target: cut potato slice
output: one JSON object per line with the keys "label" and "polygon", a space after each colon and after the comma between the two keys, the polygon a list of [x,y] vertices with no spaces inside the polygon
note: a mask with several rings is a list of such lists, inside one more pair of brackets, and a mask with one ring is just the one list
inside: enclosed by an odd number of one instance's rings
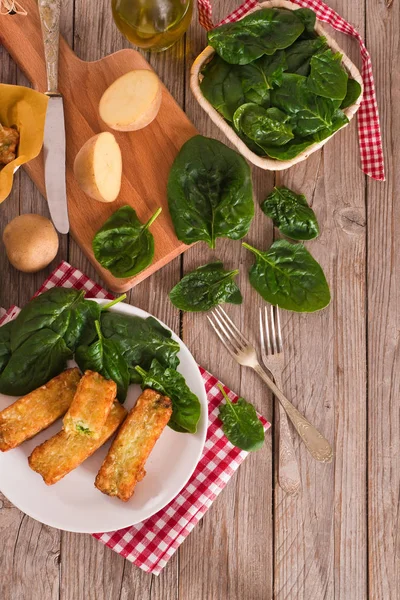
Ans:
{"label": "cut potato slice", "polygon": [[122,174],[122,158],[119,146],[113,134],[108,132],[103,132],[89,139],[80,150],[75,158],[74,167],[74,175],[79,185],[84,192],[91,197],[101,202],[112,202],[117,198],[120,191]]}
{"label": "cut potato slice", "polygon": [[162,96],[162,90],[160,81],[155,73],[149,70],[133,70],[118,78],[104,93],[100,101],[99,108],[100,118],[111,128],[120,131],[134,131],[144,128],[154,120],[160,108]]}

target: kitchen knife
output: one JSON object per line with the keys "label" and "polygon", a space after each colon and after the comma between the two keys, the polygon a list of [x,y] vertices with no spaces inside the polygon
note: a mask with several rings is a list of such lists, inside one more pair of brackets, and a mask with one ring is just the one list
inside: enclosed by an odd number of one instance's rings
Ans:
{"label": "kitchen knife", "polygon": [[51,217],[56,229],[61,233],[69,233],[69,224],[66,185],[66,153],[63,99],[58,90],[59,23],[61,0],[38,0],[39,12],[43,37],[47,79],[47,89],[46,94],[49,98],[44,131],[44,144],[43,144],[46,193]]}

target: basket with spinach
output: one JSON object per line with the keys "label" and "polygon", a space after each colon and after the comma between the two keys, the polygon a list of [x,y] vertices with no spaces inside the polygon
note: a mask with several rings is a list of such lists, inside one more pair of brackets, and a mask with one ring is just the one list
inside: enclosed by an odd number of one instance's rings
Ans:
{"label": "basket with spinach", "polygon": [[215,51],[214,57],[203,67],[200,87],[203,95],[231,126],[250,150],[258,155],[281,160],[293,159],[311,145],[328,137],[348,123],[348,119],[343,110],[355,102],[361,93],[361,87],[357,81],[350,79],[341,62],[342,55],[334,52],[329,48],[324,37],[317,35],[314,30],[316,15],[311,9],[288,10],[277,8],[263,8],[236,22],[223,25],[208,32],[208,41]]}

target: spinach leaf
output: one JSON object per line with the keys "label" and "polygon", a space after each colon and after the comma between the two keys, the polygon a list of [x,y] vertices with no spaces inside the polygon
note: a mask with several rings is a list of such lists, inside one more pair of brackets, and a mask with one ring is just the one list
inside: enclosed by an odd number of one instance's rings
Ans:
{"label": "spinach leaf", "polygon": [[313,135],[314,141],[321,141],[332,135],[332,134],[349,123],[349,119],[347,117],[340,109],[336,109],[333,116],[332,120],[332,124],[328,127],[320,130]]}
{"label": "spinach leaf", "polygon": [[319,233],[319,229],[316,217],[314,211],[310,208],[304,195],[295,193],[291,190],[283,186],[281,187],[275,187],[272,193],[270,193],[261,205],[263,212],[273,220],[275,226],[285,235],[295,240],[309,240],[317,237]]}
{"label": "spinach leaf", "polygon": [[309,75],[311,58],[315,53],[327,47],[325,37],[319,36],[313,39],[298,40],[292,45],[284,51],[286,58],[287,72],[307,76]]}
{"label": "spinach leaf", "polygon": [[341,64],[342,55],[339,53],[334,54],[329,48],[323,52],[315,54],[311,59],[311,71],[307,80],[307,84],[310,91],[318,95],[326,98],[343,100],[346,96],[348,77],[347,73]]}
{"label": "spinach leaf", "polygon": [[254,209],[250,168],[242,156],[216,140],[198,135],[188,140],[182,147],[171,168],[168,181],[168,200],[170,213],[178,239],[188,244],[203,240],[207,242],[211,248],[215,248],[216,237],[226,237],[236,240],[247,234],[254,215]]}
{"label": "spinach leaf", "polygon": [[265,146],[265,150],[269,157],[279,160],[290,160],[294,158],[314,143],[315,141],[311,136],[302,139],[300,138],[295,138],[283,146]]}
{"label": "spinach leaf", "polygon": [[340,108],[343,109],[348,107],[352,105],[356,102],[360,95],[362,90],[360,85],[357,81],[353,79],[349,79],[347,83],[347,90],[346,95],[340,105]]}
{"label": "spinach leaf", "polygon": [[64,334],[63,337],[67,347],[74,351],[78,345],[89,344],[96,338],[95,320],[99,320],[102,308],[98,303],[88,300],[81,300],[70,312],[68,325]]}
{"label": "spinach leaf", "polygon": [[282,86],[271,91],[271,101],[273,105],[281,109],[291,116],[291,122],[293,126],[293,133],[301,137],[305,137],[313,134],[322,129],[331,127],[334,114],[336,109],[332,101],[328,99],[317,96],[310,91],[307,86],[307,78],[299,75],[286,73],[283,75]]}
{"label": "spinach leaf", "polygon": [[155,390],[171,399],[173,408],[172,415],[168,424],[174,431],[183,432],[196,433],[197,427],[201,412],[201,406],[198,398],[188,387],[183,376],[172,368],[165,369],[156,359],[154,359],[148,372],[138,366],[135,368],[142,378],[142,389],[150,388]]}
{"label": "spinach leaf", "polygon": [[[72,356],[72,352],[67,347],[61,335],[47,328],[42,328],[28,337],[12,354],[0,377],[0,392],[15,396],[25,395],[44,384],[64,370],[67,359]],[[10,333],[14,334],[14,327]]]}
{"label": "spinach leaf", "polygon": [[304,30],[304,25],[301,19],[296,16],[296,11],[267,8],[254,12],[238,21],[220,26],[208,32],[208,42],[225,61],[229,63],[245,65],[266,54],[273,54],[276,50],[286,48],[292,44]]}
{"label": "spinach leaf", "polygon": [[239,289],[233,279],[240,272],[237,270],[225,271],[221,261],[217,261],[200,267],[185,275],[181,280],[170,292],[169,297],[173,305],[181,310],[188,311],[207,311],[221,303],[226,302],[237,304],[242,304],[242,296]]}
{"label": "spinach leaf", "polygon": [[15,320],[11,337],[11,348],[13,352],[20,346],[34,333],[44,328],[49,328],[61,336],[65,335],[68,329],[71,312],[81,304],[84,295],[84,291],[66,288],[54,287],[33,299],[23,308]]}
{"label": "spinach leaf", "polygon": [[306,33],[313,33],[314,31],[316,20],[316,14],[313,10],[306,8],[300,8],[295,11],[295,15],[304,23]]}
{"label": "spinach leaf", "polygon": [[171,367],[175,369],[179,364],[178,353],[180,349],[179,343],[172,339],[171,332],[163,327],[153,316],[146,319],[136,316],[130,316],[112,312],[106,312],[102,314],[101,325],[103,336],[116,344],[119,352],[124,358],[128,366],[131,383],[140,382],[140,377],[135,369],[136,364],[148,371],[154,358],[165,367]]}
{"label": "spinach leaf", "polygon": [[13,325],[13,321],[11,321],[6,324],[0,327],[0,375],[8,363],[11,356],[11,329]]}
{"label": "spinach leaf", "polygon": [[92,243],[93,251],[96,259],[103,267],[107,269],[117,278],[131,277],[141,272],[151,264],[154,256],[154,239],[148,229],[161,212],[161,206],[144,225],[140,222],[132,206],[126,205],[117,210],[105,223],[96,234]]}
{"label": "spinach leaf", "polygon": [[202,72],[203,78],[200,87],[204,96],[223,117],[229,121],[233,119],[233,114],[238,107],[245,102],[244,93],[241,80],[238,73],[233,66],[227,63],[215,53],[213,58],[205,67]]}
{"label": "spinach leaf", "polygon": [[233,129],[238,136],[246,145],[252,152],[259,156],[265,156],[267,152],[247,136],[240,130],[236,128],[234,123],[232,123],[232,125]]}
{"label": "spinach leaf", "polygon": [[312,312],[322,309],[330,303],[330,291],[324,273],[320,266],[302,244],[292,244],[285,240],[279,240],[274,242],[265,253],[245,243],[242,245],[255,254],[256,262],[250,269],[249,273],[250,283],[266,301],[281,308],[298,312]]}
{"label": "spinach leaf", "polygon": [[234,446],[246,451],[254,451],[259,449],[263,446],[264,440],[264,431],[263,426],[257,415],[255,408],[242,397],[238,398],[237,402],[233,403],[228,397],[223,387],[218,385],[227,403],[219,405],[219,417],[223,424],[222,428],[225,435]]}
{"label": "spinach leaf", "polygon": [[98,339],[90,345],[82,345],[78,347],[75,353],[75,359],[82,372],[89,370],[99,373],[107,379],[113,380],[117,386],[117,398],[122,403],[125,401],[130,380],[128,370],[128,366],[124,358],[120,353],[117,345],[113,340],[104,338],[101,330],[99,321],[95,321],[95,325]]}
{"label": "spinach leaf", "polygon": [[291,126],[288,122],[290,117],[283,112],[276,108],[265,109],[253,103],[247,103],[238,108],[234,115],[234,121],[236,128],[240,130],[248,137],[254,141],[262,148],[269,145],[278,146],[284,145],[294,137]]}
{"label": "spinach leaf", "polygon": [[262,104],[266,103],[268,108],[269,100],[269,90],[274,86],[279,86],[281,82],[283,72],[286,68],[286,61],[284,51],[278,51],[271,55],[265,55],[254,62],[246,65],[232,67],[234,70],[241,82],[242,87],[246,100],[250,100],[251,94],[255,93],[259,101],[257,103]]}

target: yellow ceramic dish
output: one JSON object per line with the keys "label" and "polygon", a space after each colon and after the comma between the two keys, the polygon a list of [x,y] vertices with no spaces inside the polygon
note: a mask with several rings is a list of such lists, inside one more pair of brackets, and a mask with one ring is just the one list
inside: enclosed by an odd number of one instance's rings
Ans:
{"label": "yellow ceramic dish", "polygon": [[34,158],[39,154],[43,144],[44,126],[48,100],[46,95],[26,87],[13,85],[0,84],[0,123],[7,127],[16,126],[20,136],[16,159],[9,163],[0,170],[0,203],[7,198],[11,191],[14,172],[16,168]]}

